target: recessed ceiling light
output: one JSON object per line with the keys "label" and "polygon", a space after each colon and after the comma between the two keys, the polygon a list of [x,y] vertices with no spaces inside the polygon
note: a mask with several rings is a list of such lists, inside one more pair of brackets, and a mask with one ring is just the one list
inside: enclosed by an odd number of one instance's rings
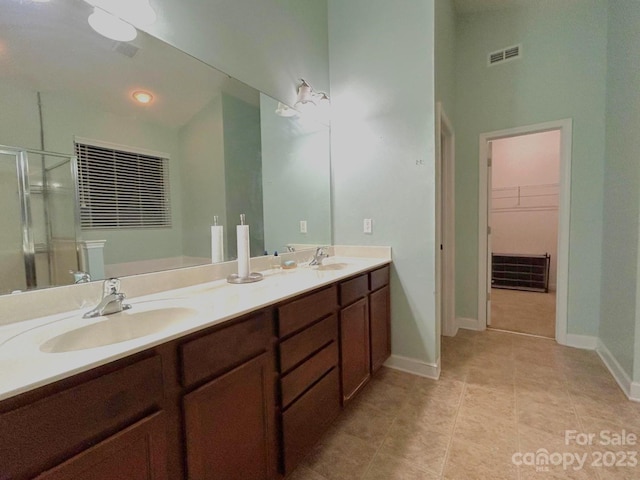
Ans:
{"label": "recessed ceiling light", "polygon": [[132,94],[132,96],[138,103],[146,105],[151,103],[153,100],[153,96],[151,93],[144,91],[137,91]]}

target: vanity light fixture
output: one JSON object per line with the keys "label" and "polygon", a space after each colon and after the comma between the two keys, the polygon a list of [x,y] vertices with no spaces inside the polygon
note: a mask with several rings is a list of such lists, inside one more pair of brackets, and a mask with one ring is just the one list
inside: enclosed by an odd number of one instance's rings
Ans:
{"label": "vanity light fixture", "polygon": [[292,108],[287,105],[280,102],[278,102],[277,109],[276,107],[275,113],[280,116],[283,117],[294,117],[299,115],[299,112],[293,108]]}
{"label": "vanity light fixture", "polygon": [[297,93],[297,98],[293,108],[295,108],[302,113],[313,111],[320,106],[330,105],[329,97],[324,92],[314,92],[313,88],[303,79],[300,79],[302,83],[298,86]]}
{"label": "vanity light fixture", "polygon": [[153,100],[153,96],[151,93],[144,91],[135,91],[132,95],[132,96],[137,102],[141,104],[146,105],[150,104]]}

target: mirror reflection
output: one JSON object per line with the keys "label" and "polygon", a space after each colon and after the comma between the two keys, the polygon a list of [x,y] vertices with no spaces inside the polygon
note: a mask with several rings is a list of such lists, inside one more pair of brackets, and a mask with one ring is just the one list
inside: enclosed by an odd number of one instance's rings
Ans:
{"label": "mirror reflection", "polygon": [[[211,228],[216,217],[223,230],[221,241],[225,261],[236,257],[235,226],[244,213],[250,227],[252,256],[285,250],[287,245],[301,246],[331,243],[330,197],[329,127],[307,117],[278,115],[283,106],[275,100],[141,31],[133,42],[116,42],[94,32],[86,21],[92,8],[82,0],[58,0],[45,3],[22,0],[0,0],[0,146],[0,182],[2,186],[0,254],[0,293],[72,283],[86,279],[78,271],[90,272],[92,280],[211,263],[214,257]],[[146,95],[142,104],[133,94]]]}

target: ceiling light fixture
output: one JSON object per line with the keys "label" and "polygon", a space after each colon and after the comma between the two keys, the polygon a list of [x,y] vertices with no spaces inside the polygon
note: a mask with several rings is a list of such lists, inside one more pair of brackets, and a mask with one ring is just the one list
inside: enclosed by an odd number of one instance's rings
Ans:
{"label": "ceiling light fixture", "polygon": [[148,0],[84,0],[95,8],[93,12],[89,17],[89,23],[95,31],[108,38],[119,41],[126,42],[135,39],[137,35],[136,27],[146,26],[155,22],[157,18],[155,10],[153,9]]}
{"label": "ceiling light fixture", "polygon": [[135,91],[132,95],[132,96],[137,102],[141,104],[146,105],[150,104],[153,100],[154,96],[150,93],[145,91]]}
{"label": "ceiling light fixture", "polygon": [[115,16],[110,13],[105,11],[98,7],[94,7],[94,11],[88,18],[89,25],[98,33],[108,38],[118,41],[127,42],[135,39],[137,35],[137,30],[130,24]]}

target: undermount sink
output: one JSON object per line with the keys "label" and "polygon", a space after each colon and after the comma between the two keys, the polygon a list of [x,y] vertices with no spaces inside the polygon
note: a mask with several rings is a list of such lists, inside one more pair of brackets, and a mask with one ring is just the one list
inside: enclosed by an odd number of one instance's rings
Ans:
{"label": "undermount sink", "polygon": [[105,346],[138,338],[156,333],[197,314],[196,310],[184,307],[168,307],[136,311],[136,305],[133,309],[103,317],[97,322],[63,333],[48,340],[40,345],[40,351],[47,353],[57,353],[77,351]]}

